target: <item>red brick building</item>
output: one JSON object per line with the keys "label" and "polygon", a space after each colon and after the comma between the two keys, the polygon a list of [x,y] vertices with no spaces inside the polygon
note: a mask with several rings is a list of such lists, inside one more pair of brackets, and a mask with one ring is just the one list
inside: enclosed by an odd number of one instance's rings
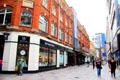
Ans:
{"label": "red brick building", "polygon": [[[58,68],[64,66],[64,67],[68,65],[70,61],[68,60],[71,60],[69,56],[70,53],[73,53],[73,14],[72,10],[67,4],[64,0],[0,0],[0,42],[1,40],[0,47],[0,58],[2,61],[2,70],[5,71],[15,71],[15,67],[16,67],[18,62],[17,62],[19,57],[22,57],[25,63],[24,64],[24,69],[28,71],[35,71],[43,69],[54,68]],[[80,44],[83,44],[86,48],[86,52],[88,51],[89,47],[89,39],[87,34],[82,26],[80,26],[80,36],[83,36],[83,40],[79,39]]]}

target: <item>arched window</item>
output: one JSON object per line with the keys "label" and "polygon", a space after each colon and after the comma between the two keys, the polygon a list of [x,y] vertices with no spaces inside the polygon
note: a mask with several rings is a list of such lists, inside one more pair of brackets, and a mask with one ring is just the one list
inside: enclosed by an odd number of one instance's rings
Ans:
{"label": "arched window", "polygon": [[39,20],[39,29],[45,32],[49,31],[48,30],[48,22],[46,18],[44,16],[40,15]]}
{"label": "arched window", "polygon": [[31,12],[27,10],[24,10],[21,14],[21,18],[20,25],[25,26],[31,27],[29,26],[31,26],[31,22],[32,16]]}
{"label": "arched window", "polygon": [[11,23],[12,10],[8,8],[6,8],[1,10],[0,11],[0,25],[10,25]]}

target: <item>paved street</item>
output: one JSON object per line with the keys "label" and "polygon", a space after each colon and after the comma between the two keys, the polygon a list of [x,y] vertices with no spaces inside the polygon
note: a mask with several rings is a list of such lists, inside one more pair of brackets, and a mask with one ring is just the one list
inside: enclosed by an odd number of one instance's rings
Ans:
{"label": "paved street", "polygon": [[15,74],[0,74],[0,80],[120,80],[120,73],[118,69],[116,72],[116,79],[112,79],[110,75],[110,73],[107,65],[103,66],[102,73],[102,77],[100,78],[98,78],[96,74],[96,69],[94,69],[93,71],[92,66],[91,64],[88,68],[87,65],[81,65],[83,66],[78,66],[70,67],[62,69],[53,70],[49,71],[36,73],[30,74],[23,74],[23,76],[18,76]]}

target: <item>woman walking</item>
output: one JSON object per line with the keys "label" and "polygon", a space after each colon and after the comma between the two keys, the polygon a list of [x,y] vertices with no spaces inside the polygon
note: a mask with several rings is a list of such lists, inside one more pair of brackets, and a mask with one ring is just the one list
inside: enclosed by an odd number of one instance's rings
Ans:
{"label": "woman walking", "polygon": [[101,77],[101,74],[102,64],[99,58],[97,58],[96,64],[97,72],[97,76],[100,77]]}

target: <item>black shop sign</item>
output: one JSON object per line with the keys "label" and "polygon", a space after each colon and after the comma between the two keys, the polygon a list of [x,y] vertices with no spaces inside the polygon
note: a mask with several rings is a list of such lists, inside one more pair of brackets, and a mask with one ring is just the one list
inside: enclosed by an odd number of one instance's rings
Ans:
{"label": "black shop sign", "polygon": [[30,41],[30,37],[26,36],[19,36],[18,39],[18,43],[25,44],[29,44]]}
{"label": "black shop sign", "polygon": [[45,47],[56,49],[57,49],[57,45],[56,45],[52,43],[41,39],[40,42],[40,46]]}

